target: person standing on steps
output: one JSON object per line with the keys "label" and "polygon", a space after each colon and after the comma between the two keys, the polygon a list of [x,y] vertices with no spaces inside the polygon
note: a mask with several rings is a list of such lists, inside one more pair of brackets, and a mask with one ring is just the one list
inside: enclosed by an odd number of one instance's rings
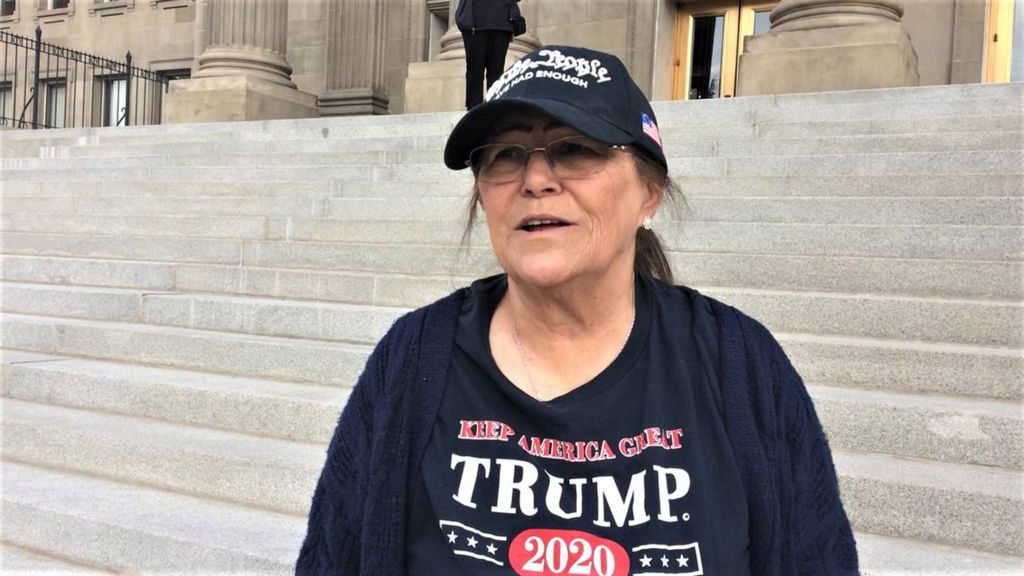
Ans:
{"label": "person standing on steps", "polygon": [[466,94],[465,103],[467,111],[483,101],[483,82],[486,75],[488,89],[499,77],[503,71],[507,50],[513,36],[513,26],[511,20],[517,0],[460,0],[456,13],[456,24],[462,34],[466,57]]}

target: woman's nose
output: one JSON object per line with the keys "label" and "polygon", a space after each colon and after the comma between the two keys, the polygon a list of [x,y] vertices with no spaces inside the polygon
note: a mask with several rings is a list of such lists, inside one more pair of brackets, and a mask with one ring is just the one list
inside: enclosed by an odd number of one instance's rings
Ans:
{"label": "woman's nose", "polygon": [[525,191],[532,194],[555,191],[557,187],[557,178],[555,177],[553,168],[547,158],[543,148],[532,150],[527,153],[526,163],[523,182]]}

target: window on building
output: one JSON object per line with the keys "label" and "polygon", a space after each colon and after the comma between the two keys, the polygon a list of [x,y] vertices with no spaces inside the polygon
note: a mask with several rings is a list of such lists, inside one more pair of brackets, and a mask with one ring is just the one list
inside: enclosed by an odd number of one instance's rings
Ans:
{"label": "window on building", "polygon": [[112,78],[104,80],[103,105],[104,109],[103,114],[103,126],[124,126],[127,113],[127,80],[124,78]]}
{"label": "window on building", "polygon": [[10,83],[0,84],[0,126],[12,126],[14,121],[13,98],[13,89]]}
{"label": "window on building", "polygon": [[778,0],[710,0],[706,2],[680,2],[675,24],[674,67],[672,82],[673,99],[695,99],[731,97],[735,94],[740,55],[744,53],[747,39],[769,32],[771,28],[771,12],[778,4]]}
{"label": "window on building", "polygon": [[1024,81],[1024,0],[1015,0],[1012,30],[1012,41],[1010,81],[1015,82]]}
{"label": "window on building", "polygon": [[693,33],[693,43],[691,49],[692,59],[689,99],[697,99],[716,98],[720,96],[722,77],[723,42],[725,17],[721,15],[694,18]]}
{"label": "window on building", "polygon": [[16,7],[16,0],[0,0],[0,16],[10,16],[14,14]]}
{"label": "window on building", "polygon": [[191,77],[191,70],[187,67],[182,69],[164,70],[158,72],[159,76],[165,78],[169,81],[188,79]]}
{"label": "window on building", "polygon": [[54,128],[65,128],[66,96],[67,85],[65,80],[47,82],[45,86],[45,117],[44,122],[47,127]]}
{"label": "window on building", "polygon": [[68,8],[69,0],[46,0],[46,9],[51,10],[64,9]]}
{"label": "window on building", "polygon": [[449,2],[442,0],[428,0],[427,4],[428,12],[428,35],[427,39],[428,53],[428,60],[434,60],[441,53],[441,38],[448,31],[449,15]]}
{"label": "window on building", "polygon": [[770,30],[771,26],[770,16],[771,10],[755,10],[754,15],[753,35],[755,36],[760,35]]}

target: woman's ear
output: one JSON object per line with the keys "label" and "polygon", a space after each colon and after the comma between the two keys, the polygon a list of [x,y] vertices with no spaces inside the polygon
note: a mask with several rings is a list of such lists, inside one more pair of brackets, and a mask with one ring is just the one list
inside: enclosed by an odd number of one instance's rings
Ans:
{"label": "woman's ear", "polygon": [[664,187],[658,183],[650,182],[644,182],[647,192],[647,196],[642,205],[644,214],[650,215],[653,218],[657,211],[664,196]]}

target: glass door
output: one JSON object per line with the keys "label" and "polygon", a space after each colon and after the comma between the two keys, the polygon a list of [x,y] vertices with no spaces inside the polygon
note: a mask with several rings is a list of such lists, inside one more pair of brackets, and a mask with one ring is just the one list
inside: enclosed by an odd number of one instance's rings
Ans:
{"label": "glass door", "polygon": [[675,29],[675,53],[673,83],[673,99],[698,99],[728,97],[734,97],[738,60],[743,50],[743,38],[763,33],[770,29],[769,14],[778,1],[742,2],[736,0],[716,1],[679,4]]}

